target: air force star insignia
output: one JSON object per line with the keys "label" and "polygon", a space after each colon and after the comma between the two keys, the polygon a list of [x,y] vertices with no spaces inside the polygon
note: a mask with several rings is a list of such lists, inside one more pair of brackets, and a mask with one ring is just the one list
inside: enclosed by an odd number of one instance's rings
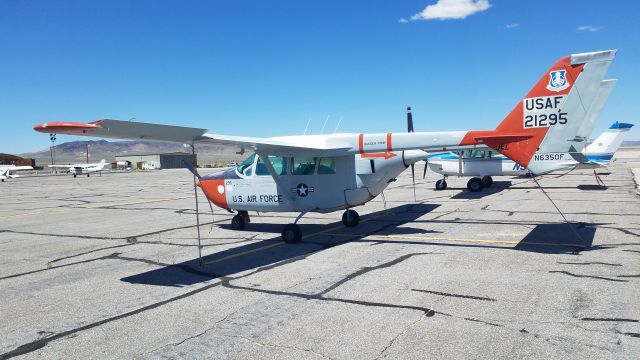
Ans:
{"label": "air force star insignia", "polygon": [[566,76],[566,70],[556,70],[549,73],[550,78],[547,87],[547,89],[551,91],[558,92],[563,90],[569,87],[569,83]]}
{"label": "air force star insignia", "polygon": [[298,194],[298,196],[302,197],[306,197],[310,192],[314,192],[315,191],[314,187],[309,187],[305,184],[303,183],[299,183],[296,188],[292,189],[292,191]]}

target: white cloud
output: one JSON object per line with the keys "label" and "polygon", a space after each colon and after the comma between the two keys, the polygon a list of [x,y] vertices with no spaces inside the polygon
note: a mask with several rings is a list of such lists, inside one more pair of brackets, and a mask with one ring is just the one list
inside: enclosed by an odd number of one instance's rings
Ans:
{"label": "white cloud", "polygon": [[592,32],[596,32],[602,29],[603,28],[599,26],[587,25],[582,25],[577,28],[577,30],[582,31]]}
{"label": "white cloud", "polygon": [[402,18],[398,20],[400,23],[408,23],[408,20],[406,18]]}
{"label": "white cloud", "polygon": [[411,16],[411,20],[429,20],[438,19],[442,20],[453,19],[463,19],[475,13],[487,10],[491,5],[488,0],[438,0],[436,4],[429,5],[423,10],[421,12]]}
{"label": "white cloud", "polygon": [[512,24],[508,24],[504,27],[508,29],[509,29],[513,28],[518,27],[521,25],[517,23],[510,23]]}

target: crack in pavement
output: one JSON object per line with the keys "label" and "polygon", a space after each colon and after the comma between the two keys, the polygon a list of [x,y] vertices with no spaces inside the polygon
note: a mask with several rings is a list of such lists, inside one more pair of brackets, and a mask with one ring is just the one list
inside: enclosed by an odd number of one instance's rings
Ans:
{"label": "crack in pavement", "polygon": [[587,321],[596,321],[615,322],[639,322],[639,320],[624,318],[598,318],[588,317],[584,317],[580,320]]}
{"label": "crack in pavement", "polygon": [[411,291],[422,292],[427,293],[444,296],[447,297],[454,297],[470,299],[488,301],[496,301],[496,299],[485,297],[466,295],[447,293],[434,291],[418,289],[411,289]]}
{"label": "crack in pavement", "polygon": [[584,275],[576,274],[565,271],[549,271],[549,273],[559,273],[578,278],[590,278],[594,279],[610,281],[615,282],[628,282],[628,280],[614,279],[600,276]]}
{"label": "crack in pavement", "polygon": [[421,314],[418,320],[416,320],[407,325],[404,329],[393,338],[391,340],[382,350],[375,359],[379,359],[384,356],[386,357],[385,353],[390,349],[397,340],[398,339],[405,334],[414,326],[418,323],[424,320],[427,317],[423,314]]}
{"label": "crack in pavement", "polygon": [[324,354],[314,351],[310,349],[295,347],[295,346],[275,344],[263,343],[254,340],[245,336],[240,335],[220,334],[215,334],[216,336],[240,339],[258,346],[265,347],[269,347],[287,349],[301,351],[311,353],[325,359],[329,359],[332,360],[332,358]]}
{"label": "crack in pavement", "polygon": [[597,262],[557,262],[557,264],[577,265],[601,265],[614,266],[619,267],[617,266],[622,266],[622,264],[615,263]]}
{"label": "crack in pavement", "polygon": [[45,347],[48,343],[68,336],[75,335],[80,332],[100,326],[104,324],[128,317],[149,310],[154,309],[169,303],[180,300],[220,285],[222,282],[216,282],[167,299],[121,314],[65,331],[21,345],[14,349],[8,352],[0,354],[0,360],[4,360],[29,353]]}
{"label": "crack in pavement", "polygon": [[336,282],[322,291],[316,294],[317,295],[321,296],[333,290],[347,282],[357,277],[365,274],[369,272],[393,266],[415,256],[426,255],[430,255],[433,253],[411,253],[399,257],[395,259],[379,265],[368,267],[364,267],[359,270],[352,273],[346,276],[342,279]]}

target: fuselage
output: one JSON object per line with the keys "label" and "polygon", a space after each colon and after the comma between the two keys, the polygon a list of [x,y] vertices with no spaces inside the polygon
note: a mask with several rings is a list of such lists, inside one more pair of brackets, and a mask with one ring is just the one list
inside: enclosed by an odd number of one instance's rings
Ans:
{"label": "fuselage", "polygon": [[297,211],[331,212],[364,204],[378,195],[403,171],[411,164],[421,160],[428,154],[419,150],[402,151],[320,158],[303,156],[295,157],[268,156],[277,180],[275,180],[264,160],[255,154],[250,155],[245,161],[236,167],[204,176],[198,182],[208,199],[218,207],[232,210],[249,211],[280,212]]}

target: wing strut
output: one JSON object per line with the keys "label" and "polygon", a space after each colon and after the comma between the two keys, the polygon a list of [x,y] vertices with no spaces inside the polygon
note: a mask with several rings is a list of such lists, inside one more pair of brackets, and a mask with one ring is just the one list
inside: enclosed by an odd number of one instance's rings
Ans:
{"label": "wing strut", "polygon": [[[197,177],[199,177],[195,169],[197,166],[197,159],[196,162],[193,166],[193,182],[196,211],[197,234],[198,240],[198,258],[200,267],[202,267],[202,263],[201,250],[202,250],[201,241],[200,225],[199,216],[199,208],[197,188]],[[195,160],[195,147],[193,141],[191,144],[192,154]]]}

